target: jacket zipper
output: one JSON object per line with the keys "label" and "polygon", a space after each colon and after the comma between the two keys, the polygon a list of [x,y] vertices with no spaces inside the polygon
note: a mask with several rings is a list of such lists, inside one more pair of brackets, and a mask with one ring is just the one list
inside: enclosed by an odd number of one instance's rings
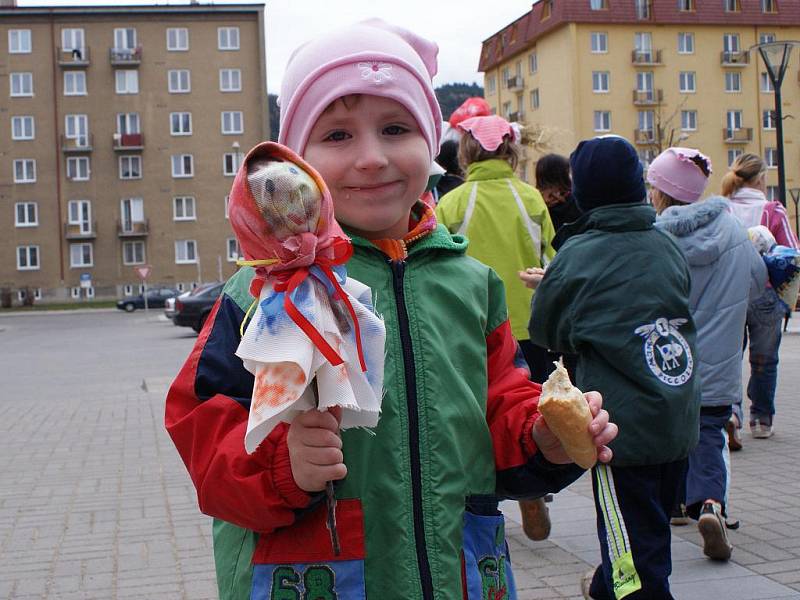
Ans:
{"label": "jacket zipper", "polygon": [[409,427],[409,441],[415,545],[422,592],[425,600],[433,600],[433,585],[425,538],[422,502],[422,491],[419,434],[419,413],[416,386],[416,377],[409,323],[404,294],[403,282],[406,265],[405,261],[396,261],[388,260],[392,271],[400,337],[403,355],[407,407]]}

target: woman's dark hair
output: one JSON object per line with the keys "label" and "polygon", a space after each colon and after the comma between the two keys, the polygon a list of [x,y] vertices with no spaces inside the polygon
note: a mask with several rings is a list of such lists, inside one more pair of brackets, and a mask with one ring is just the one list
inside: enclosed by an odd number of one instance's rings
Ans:
{"label": "woman's dark hair", "polygon": [[441,166],[450,174],[461,176],[461,170],[459,166],[458,155],[458,141],[454,140],[447,140],[441,146],[440,151],[435,160]]}
{"label": "woman's dark hair", "polygon": [[537,189],[555,188],[562,189],[570,189],[571,187],[569,159],[561,155],[552,153],[543,156],[536,162],[535,173],[536,185]]}

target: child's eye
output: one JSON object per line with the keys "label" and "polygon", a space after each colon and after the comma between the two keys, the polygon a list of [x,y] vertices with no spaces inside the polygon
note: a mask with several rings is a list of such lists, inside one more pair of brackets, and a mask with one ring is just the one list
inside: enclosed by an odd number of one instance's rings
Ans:
{"label": "child's eye", "polygon": [[400,135],[409,131],[407,127],[400,125],[390,125],[384,128],[384,133],[391,136]]}
{"label": "child's eye", "polygon": [[350,136],[348,133],[342,130],[338,130],[330,133],[323,139],[326,141],[338,142],[343,141],[349,138]]}

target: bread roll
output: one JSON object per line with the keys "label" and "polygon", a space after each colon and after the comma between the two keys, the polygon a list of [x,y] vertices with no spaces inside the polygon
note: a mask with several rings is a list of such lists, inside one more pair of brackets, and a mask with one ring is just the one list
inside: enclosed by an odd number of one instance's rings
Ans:
{"label": "bread roll", "polygon": [[571,383],[569,376],[561,361],[556,364],[556,369],[542,386],[542,392],[539,404],[539,410],[551,430],[561,442],[567,454],[577,464],[586,470],[593,467],[597,460],[597,451],[589,431],[589,425],[592,420],[591,412],[582,392]]}

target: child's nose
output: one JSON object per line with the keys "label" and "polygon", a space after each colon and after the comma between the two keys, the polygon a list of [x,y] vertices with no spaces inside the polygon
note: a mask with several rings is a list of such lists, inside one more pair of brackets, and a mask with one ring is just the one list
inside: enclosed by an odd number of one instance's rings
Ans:
{"label": "child's nose", "polygon": [[382,169],[388,165],[388,159],[386,151],[380,139],[372,136],[367,136],[362,139],[358,149],[357,148],[358,156],[356,162],[356,168],[364,170],[369,170]]}

